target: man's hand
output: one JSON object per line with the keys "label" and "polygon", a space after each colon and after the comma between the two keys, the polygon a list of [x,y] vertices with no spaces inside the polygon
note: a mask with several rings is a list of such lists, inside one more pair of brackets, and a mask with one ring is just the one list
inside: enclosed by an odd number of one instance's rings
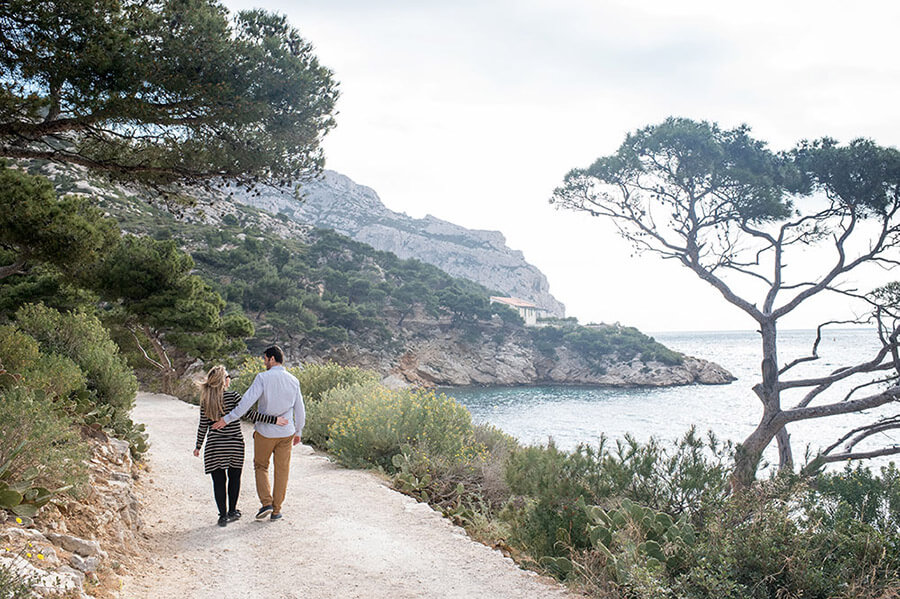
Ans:
{"label": "man's hand", "polygon": [[295,435],[293,438],[292,445],[294,446],[298,445],[301,441],[301,439],[300,435]]}
{"label": "man's hand", "polygon": [[224,428],[226,425],[226,421],[225,423],[224,418],[221,418],[213,424],[212,427],[214,430],[218,430]]}
{"label": "man's hand", "polygon": [[200,453],[200,451],[199,449],[195,449],[194,451],[193,449],[193,454],[195,457],[199,457]]}
{"label": "man's hand", "polygon": [[283,426],[288,424],[288,419],[280,416],[276,418],[276,422],[275,424],[279,426]]}

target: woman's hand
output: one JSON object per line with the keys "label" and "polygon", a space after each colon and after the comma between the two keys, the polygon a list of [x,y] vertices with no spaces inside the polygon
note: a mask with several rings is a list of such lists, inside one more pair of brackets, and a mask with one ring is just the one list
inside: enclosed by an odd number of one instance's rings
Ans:
{"label": "woman's hand", "polygon": [[193,454],[195,457],[199,457],[200,453],[200,451],[199,449],[195,449],[194,451],[193,449]]}
{"label": "woman's hand", "polygon": [[276,425],[281,426],[287,425],[289,421],[285,418],[280,416],[276,418]]}

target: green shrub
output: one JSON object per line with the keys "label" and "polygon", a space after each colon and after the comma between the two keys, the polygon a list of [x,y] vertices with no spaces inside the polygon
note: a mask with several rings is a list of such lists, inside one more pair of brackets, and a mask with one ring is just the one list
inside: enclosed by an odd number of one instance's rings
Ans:
{"label": "green shrub", "polygon": [[44,487],[52,491],[70,485],[76,490],[86,482],[86,461],[90,458],[88,448],[68,417],[56,410],[50,401],[21,386],[0,389],[0,479],[10,485],[23,482],[32,487]]}
{"label": "green shrub", "polygon": [[55,353],[69,358],[76,363],[83,372],[87,380],[88,389],[96,393],[97,401],[127,412],[131,409],[137,389],[136,378],[100,321],[95,317],[80,311],[62,313],[39,304],[22,306],[16,314],[16,323],[19,328],[36,339],[43,354]]}
{"label": "green shrub", "polygon": [[137,388],[137,379],[99,319],[80,311],[63,313],[39,304],[28,304],[17,310],[15,324],[21,331],[37,341],[40,351],[38,360],[30,366],[31,374],[25,373],[26,379],[33,375],[35,385],[65,400],[61,405],[80,423],[98,425],[129,442],[133,455],[139,456],[147,447],[142,425],[136,425],[129,419]]}
{"label": "green shrub", "polygon": [[862,466],[852,467],[849,463],[842,472],[825,472],[816,477],[806,499],[806,508],[820,519],[833,525],[853,520],[867,524],[884,534],[896,533],[900,517],[900,470],[892,463],[880,469],[880,476],[874,475],[869,468]]}
{"label": "green shrub", "polygon": [[23,373],[24,377],[22,382],[32,388],[44,392],[49,398],[64,399],[79,391],[85,391],[87,382],[85,375],[74,361],[67,357],[56,354],[51,354],[42,357]]}
{"label": "green shrub", "polygon": [[41,353],[37,342],[34,338],[11,325],[0,327],[0,363],[8,372],[18,374],[18,382],[30,388],[41,391],[52,399],[65,399],[75,392],[86,388],[86,380],[80,368],[69,358],[55,354],[46,355]]}
{"label": "green shrub", "polygon": [[318,401],[324,393],[332,389],[343,386],[375,384],[379,381],[379,376],[375,372],[355,367],[342,366],[332,362],[322,364],[307,364],[298,372],[294,372],[300,383],[304,399],[313,402]]}
{"label": "green shrub", "polygon": [[668,448],[655,439],[643,444],[628,436],[612,445],[604,437],[598,446],[581,445],[571,452],[560,451],[555,445],[525,447],[512,451],[505,475],[511,492],[517,499],[502,513],[514,531],[514,541],[538,560],[544,556],[559,557],[591,547],[589,520],[579,506],[583,503],[606,506],[628,499],[677,519],[683,517],[694,523],[701,522],[721,505],[727,494],[728,450],[713,437],[703,441],[692,428],[674,447]]}
{"label": "green shrub", "polygon": [[21,374],[38,360],[40,356],[40,349],[36,340],[29,335],[19,330],[13,325],[0,326],[0,363],[7,371]]}
{"label": "green shrub", "polygon": [[326,449],[329,436],[329,429],[338,418],[343,416],[344,412],[363,397],[377,393],[377,389],[382,387],[379,383],[371,382],[367,383],[335,387],[324,392],[318,401],[306,401],[306,423],[303,433],[304,442],[311,444],[321,449]]}
{"label": "green shrub", "polygon": [[602,504],[608,498],[623,497],[676,517],[686,513],[693,519],[702,519],[707,511],[723,501],[728,489],[728,478],[731,447],[722,444],[712,435],[703,440],[692,428],[671,448],[652,438],[646,443],[640,443],[628,435],[612,444],[604,437],[597,446],[580,445],[570,452],[559,451],[552,443],[545,447],[534,446],[519,449],[512,454],[507,472],[507,480],[513,493],[538,499],[554,500],[567,503],[582,499],[587,503]]}
{"label": "green shrub", "polygon": [[840,597],[895,597],[900,588],[896,574],[900,561],[896,546],[892,549],[887,538],[869,525],[849,517],[831,521],[818,519],[797,500],[808,491],[782,480],[756,484],[752,489],[728,501],[717,517],[708,519],[697,550],[695,567],[677,581],[676,586],[684,594],[693,597],[767,598],[776,596],[821,598]]}
{"label": "green shrub", "polygon": [[337,418],[329,429],[328,447],[340,461],[350,466],[377,465],[389,471],[394,469],[391,458],[399,453],[402,445],[426,446],[434,454],[461,459],[472,450],[473,432],[470,413],[453,399],[429,390],[401,390],[393,391],[383,387],[373,386]]}

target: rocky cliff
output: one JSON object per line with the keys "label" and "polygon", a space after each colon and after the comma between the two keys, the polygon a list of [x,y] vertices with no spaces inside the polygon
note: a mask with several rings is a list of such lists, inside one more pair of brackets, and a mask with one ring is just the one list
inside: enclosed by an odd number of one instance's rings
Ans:
{"label": "rocky cliff", "polygon": [[526,299],[546,309],[554,316],[564,316],[565,306],[550,294],[546,276],[526,261],[522,253],[507,247],[505,237],[498,231],[471,230],[431,216],[418,219],[387,209],[373,189],[357,184],[347,177],[333,171],[325,171],[322,178],[303,185],[301,202],[290,189],[258,189],[251,193],[234,189],[234,200],[276,214],[281,213],[297,221],[331,229],[380,250],[392,252],[401,258],[414,258],[437,266],[449,274],[474,281],[501,294]]}

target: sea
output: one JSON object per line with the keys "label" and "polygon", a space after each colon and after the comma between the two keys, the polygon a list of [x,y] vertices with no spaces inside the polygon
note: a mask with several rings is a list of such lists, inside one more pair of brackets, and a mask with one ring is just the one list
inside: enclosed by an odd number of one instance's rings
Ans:
{"label": "sea", "polygon": [[[740,442],[754,429],[762,413],[762,405],[751,388],[760,380],[761,346],[759,333],[752,331],[717,331],[713,332],[670,332],[651,334],[655,339],[674,350],[717,363],[729,370],[738,380],[726,385],[694,385],[660,388],[625,388],[561,386],[453,388],[442,390],[469,409],[475,422],[494,425],[525,444],[546,444],[550,439],[560,448],[571,449],[582,443],[595,444],[604,436],[611,440],[621,439],[627,434],[642,442],[654,438],[671,444],[693,427],[702,434],[711,431],[721,440]],[[819,359],[796,366],[783,375],[783,380],[827,374],[842,366],[869,360],[880,345],[873,329],[824,329],[818,349]],[[816,419],[789,425],[795,461],[802,464],[806,455],[834,442],[850,429],[900,411],[898,404],[889,404],[865,413]],[[778,347],[780,365],[811,355],[816,330],[788,330],[779,332]],[[852,388],[875,377],[853,379],[852,383],[836,385],[811,405],[818,405],[843,400]],[[875,438],[861,449],[900,442],[900,430]],[[764,464],[778,463],[774,443],[764,456]],[[784,394],[783,407],[793,406],[803,394]],[[900,462],[900,456],[867,461],[867,465],[876,467],[891,461]],[[862,396],[885,385],[861,389]]]}

